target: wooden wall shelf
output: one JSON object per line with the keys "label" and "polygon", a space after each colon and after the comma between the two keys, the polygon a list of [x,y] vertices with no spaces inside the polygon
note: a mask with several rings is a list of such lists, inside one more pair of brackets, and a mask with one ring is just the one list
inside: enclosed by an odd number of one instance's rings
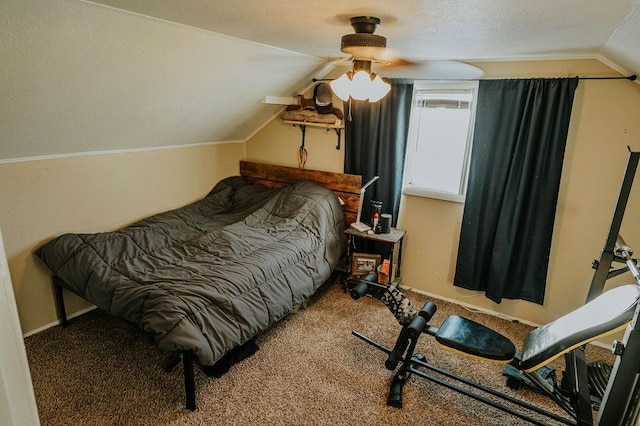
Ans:
{"label": "wooden wall shelf", "polygon": [[337,124],[320,123],[314,122],[304,121],[282,120],[286,123],[295,126],[299,126],[302,132],[302,137],[301,148],[304,148],[305,144],[305,140],[306,128],[308,126],[315,127],[324,128],[328,131],[333,128],[337,135],[337,142],[336,149],[339,150],[340,148],[340,143],[341,131],[344,127],[344,124],[336,125]]}

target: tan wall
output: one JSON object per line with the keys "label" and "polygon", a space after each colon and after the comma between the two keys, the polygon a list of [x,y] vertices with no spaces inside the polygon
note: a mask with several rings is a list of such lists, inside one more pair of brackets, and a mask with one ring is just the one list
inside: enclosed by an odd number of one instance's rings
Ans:
{"label": "tan wall", "polygon": [[[32,253],[39,245],[65,232],[97,232],[113,230],[149,215],[178,207],[201,198],[222,178],[238,173],[239,160],[244,157],[244,144],[222,144],[126,153],[83,156],[0,164],[0,226],[2,230],[23,332],[28,332],[44,326],[56,320],[56,315],[50,277],[46,270]],[[68,313],[72,313],[91,305],[66,292]]]}
{"label": "tan wall", "polygon": [[[298,167],[298,152],[301,145],[302,133],[300,128],[286,123],[279,119],[275,119],[266,126],[249,141],[246,148],[247,160],[294,167]],[[339,138],[333,129],[327,131],[325,128],[306,126],[305,147],[308,153],[305,168],[323,170],[342,173],[344,168],[344,130],[340,137],[340,149],[335,149]]]}
{"label": "tan wall", "polygon": [[[302,132],[300,126],[288,124],[279,118],[275,118],[246,142],[246,150],[247,160],[294,167],[299,167],[298,155],[302,142]],[[342,173],[344,169],[344,129],[340,129],[340,138],[334,129],[327,129],[320,127],[306,126],[304,145],[307,152],[307,160],[304,167],[310,169],[314,169]],[[333,102],[333,107],[343,110],[343,102],[334,95]],[[326,78],[335,78],[341,74],[337,71],[333,71]],[[312,88],[304,96],[308,99],[313,97]],[[343,111],[345,118],[348,111]],[[336,148],[339,140],[339,149]]]}
{"label": "tan wall", "polygon": [[[627,146],[640,151],[640,85],[626,81],[581,80],[576,92],[572,114],[563,169],[548,275],[547,288],[544,306],[528,302],[506,300],[498,305],[485,298],[484,293],[465,290],[452,286],[463,206],[459,204],[411,196],[403,196],[399,225],[408,230],[403,268],[405,285],[451,299],[458,299],[474,305],[541,324],[552,320],[584,303],[593,272],[590,266],[593,259],[598,258],[608,232],[627,158]],[[510,62],[481,64],[488,77],[580,76],[611,74],[609,69],[596,61],[551,61],[547,62]],[[640,183],[637,183],[628,207],[621,232],[629,244],[640,247],[640,229],[636,220],[640,207]],[[633,281],[628,275],[615,281]]]}
{"label": "tan wall", "polygon": [[[584,303],[593,272],[590,266],[593,259],[598,258],[608,231],[627,157],[627,145],[637,152],[640,148],[640,85],[623,80],[581,80],[576,92],[565,158],[550,261],[546,296],[544,306],[528,302],[506,300],[498,305],[485,298],[484,293],[467,291],[453,286],[453,282],[463,204],[411,196],[402,196],[398,227],[408,230],[402,266],[403,284],[444,298],[455,299],[497,312],[513,316],[535,323],[546,323]],[[569,61],[502,62],[477,63],[486,73],[484,78],[551,77],[616,75],[610,68],[595,60],[573,60]],[[250,159],[295,166],[299,132],[275,120],[247,143],[247,154]],[[332,142],[331,136],[323,135],[310,147],[308,167],[336,171],[343,167],[342,148],[339,155],[327,148]],[[640,250],[640,228],[636,222],[640,208],[640,181],[636,185],[628,206],[622,233],[629,244]],[[628,275],[615,281],[629,281]],[[326,157],[320,157],[325,150],[329,151]]]}

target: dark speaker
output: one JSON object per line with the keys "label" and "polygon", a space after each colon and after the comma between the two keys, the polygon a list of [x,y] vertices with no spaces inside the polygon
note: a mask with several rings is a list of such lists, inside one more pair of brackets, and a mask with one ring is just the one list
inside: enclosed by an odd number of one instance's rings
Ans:
{"label": "dark speaker", "polygon": [[381,228],[381,233],[386,234],[390,233],[391,229],[391,222],[392,218],[391,214],[383,214],[380,216]]}

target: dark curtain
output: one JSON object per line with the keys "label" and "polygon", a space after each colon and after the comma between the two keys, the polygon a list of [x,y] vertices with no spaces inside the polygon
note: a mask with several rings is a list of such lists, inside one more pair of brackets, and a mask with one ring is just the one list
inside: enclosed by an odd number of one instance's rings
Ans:
{"label": "dark curtain", "polygon": [[379,180],[366,190],[362,214],[362,222],[369,223],[369,203],[371,199],[382,201],[382,212],[392,214],[392,226],[396,225],[400,200],[407,138],[413,89],[413,83],[399,80],[389,80],[392,86],[389,94],[380,101],[372,103],[365,101],[353,101],[345,103],[345,156],[344,173],[363,175],[363,185],[374,176],[380,176]]}
{"label": "dark curtain", "polygon": [[485,291],[486,297],[499,304],[503,298],[520,299],[543,304],[551,241],[567,134],[573,99],[578,79],[482,80],[479,84],[476,119],[467,190],[454,285],[468,289]]}

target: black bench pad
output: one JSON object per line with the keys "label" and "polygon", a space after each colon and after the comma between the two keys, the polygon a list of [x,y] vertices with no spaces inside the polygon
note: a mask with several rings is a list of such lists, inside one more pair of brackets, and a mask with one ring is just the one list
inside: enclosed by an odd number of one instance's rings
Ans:
{"label": "black bench pad", "polygon": [[435,335],[436,341],[441,345],[447,348],[469,355],[479,357],[483,359],[495,361],[508,362],[512,360],[516,351],[514,344],[504,336],[478,323],[460,316],[449,316],[445,320]]}
{"label": "black bench pad", "polygon": [[577,347],[596,339],[624,328],[632,318],[640,297],[640,286],[633,284],[629,284],[612,289],[604,293],[583,306],[552,322],[537,328],[529,333],[524,343],[522,357],[519,368],[527,372],[531,372],[548,363],[557,357]]}

